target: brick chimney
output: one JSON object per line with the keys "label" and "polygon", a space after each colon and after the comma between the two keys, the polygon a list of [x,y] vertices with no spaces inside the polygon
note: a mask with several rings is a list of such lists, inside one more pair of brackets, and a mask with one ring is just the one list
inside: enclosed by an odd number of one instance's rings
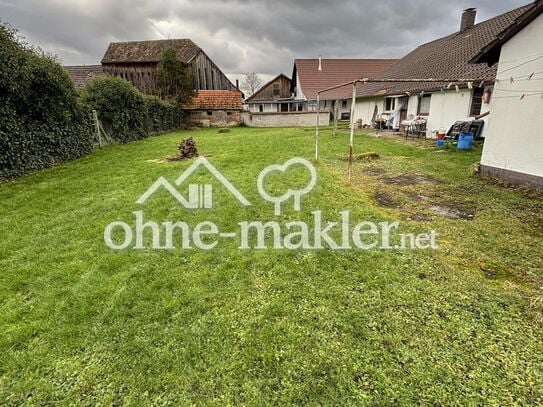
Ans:
{"label": "brick chimney", "polygon": [[475,24],[477,9],[475,8],[469,8],[465,10],[464,10],[462,14],[460,30],[460,32],[463,32],[473,27]]}

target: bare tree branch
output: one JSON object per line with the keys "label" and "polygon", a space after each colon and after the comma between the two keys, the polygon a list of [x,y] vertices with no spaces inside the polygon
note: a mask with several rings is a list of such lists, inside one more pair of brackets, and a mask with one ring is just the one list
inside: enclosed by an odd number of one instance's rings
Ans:
{"label": "bare tree branch", "polygon": [[241,86],[242,90],[245,91],[247,97],[249,97],[255,94],[257,90],[261,87],[262,83],[262,81],[258,75],[254,72],[250,73],[247,73],[242,81]]}

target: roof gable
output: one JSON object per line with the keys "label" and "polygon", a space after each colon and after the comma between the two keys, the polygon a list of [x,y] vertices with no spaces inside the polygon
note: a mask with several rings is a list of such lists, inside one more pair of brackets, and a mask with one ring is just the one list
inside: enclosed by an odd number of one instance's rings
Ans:
{"label": "roof gable", "polygon": [[[468,63],[483,48],[494,40],[498,34],[513,24],[516,19],[531,9],[532,3],[508,12],[475,25],[467,30],[455,33],[422,45],[415,49],[389,68],[383,71],[377,78],[382,79],[457,78],[470,78],[494,82],[497,67],[479,63],[475,64]],[[392,83],[383,85],[378,83],[365,83],[358,86],[357,96],[391,95],[436,90],[447,84],[441,83]]]}
{"label": "roof gable", "polygon": [[182,62],[187,63],[198,54],[201,50],[191,39],[171,39],[169,40],[135,41],[127,42],[111,42],[101,62],[104,64],[117,63],[155,63],[159,62],[164,52],[168,49],[173,48]]}
{"label": "roof gable", "polygon": [[259,94],[275,82],[283,77],[290,85],[291,81],[292,80],[282,73],[281,73],[271,80],[269,81],[258,89],[253,95],[246,99],[246,102],[256,99],[258,99]]}
{"label": "roof gable", "polygon": [[528,11],[517,18],[512,24],[499,34],[497,35],[495,39],[482,49],[469,63],[486,63],[490,65],[498,62],[502,45],[503,45],[543,13],[543,0],[537,0]]}

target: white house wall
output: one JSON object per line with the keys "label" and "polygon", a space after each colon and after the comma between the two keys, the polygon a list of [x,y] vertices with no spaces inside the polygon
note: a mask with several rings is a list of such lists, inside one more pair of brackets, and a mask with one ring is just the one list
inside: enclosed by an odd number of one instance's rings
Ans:
{"label": "white house wall", "polygon": [[[473,120],[473,117],[469,117],[473,91],[469,89],[461,89],[458,93],[454,90],[443,93],[439,92],[432,93],[428,118],[427,127],[430,131],[442,129],[448,130],[453,125],[455,121],[466,121]],[[475,113],[479,114],[483,111],[489,111],[489,106],[483,104],[481,111]],[[416,107],[415,112],[416,115]]]}
{"label": "white house wall", "polygon": [[376,105],[379,114],[383,112],[384,104],[384,97],[377,97],[375,98],[357,98],[355,106],[355,113],[354,117],[355,121],[361,120],[363,125],[370,126],[372,121]]}
{"label": "white house wall", "polygon": [[[502,47],[497,76],[499,81],[495,86],[491,101],[492,114],[487,129],[481,164],[485,166],[537,176],[543,178],[543,138],[541,134],[541,119],[543,115],[543,73],[543,59],[534,57],[543,53],[543,15],[540,15]],[[534,91],[534,96],[527,96],[521,101],[521,94],[529,94]],[[516,82],[511,85],[509,77],[519,78]],[[525,80],[533,73],[537,73],[532,80]]]}
{"label": "white house wall", "polygon": [[[429,131],[427,136],[431,136],[431,131],[442,129],[448,130],[458,120],[466,121],[474,119],[469,116],[472,96],[472,90],[468,89],[463,89],[458,94],[455,90],[447,91],[443,94],[440,92],[434,92],[431,96],[427,127]],[[385,101],[385,97],[378,97],[374,98],[361,98],[357,99],[355,111],[355,120],[361,119],[363,125],[371,125],[371,121],[373,117],[375,106],[377,106],[378,114],[383,113]],[[419,99],[418,95],[411,95],[408,100],[407,116],[417,116]],[[483,113],[489,110],[489,105],[483,104],[481,110],[478,114]]]}

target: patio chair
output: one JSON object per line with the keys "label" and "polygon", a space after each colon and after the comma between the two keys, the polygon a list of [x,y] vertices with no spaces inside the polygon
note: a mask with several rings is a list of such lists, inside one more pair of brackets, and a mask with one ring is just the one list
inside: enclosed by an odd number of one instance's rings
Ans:
{"label": "patio chair", "polygon": [[426,118],[416,117],[415,117],[411,124],[406,128],[406,131],[405,135],[406,139],[410,134],[414,139],[415,135],[417,138],[423,135],[425,139],[426,137],[427,126],[427,122]]}
{"label": "patio chair", "polygon": [[416,134],[417,138],[423,135],[426,140],[427,126],[427,120],[425,119],[419,119],[421,120],[416,120],[414,126],[414,134]]}

